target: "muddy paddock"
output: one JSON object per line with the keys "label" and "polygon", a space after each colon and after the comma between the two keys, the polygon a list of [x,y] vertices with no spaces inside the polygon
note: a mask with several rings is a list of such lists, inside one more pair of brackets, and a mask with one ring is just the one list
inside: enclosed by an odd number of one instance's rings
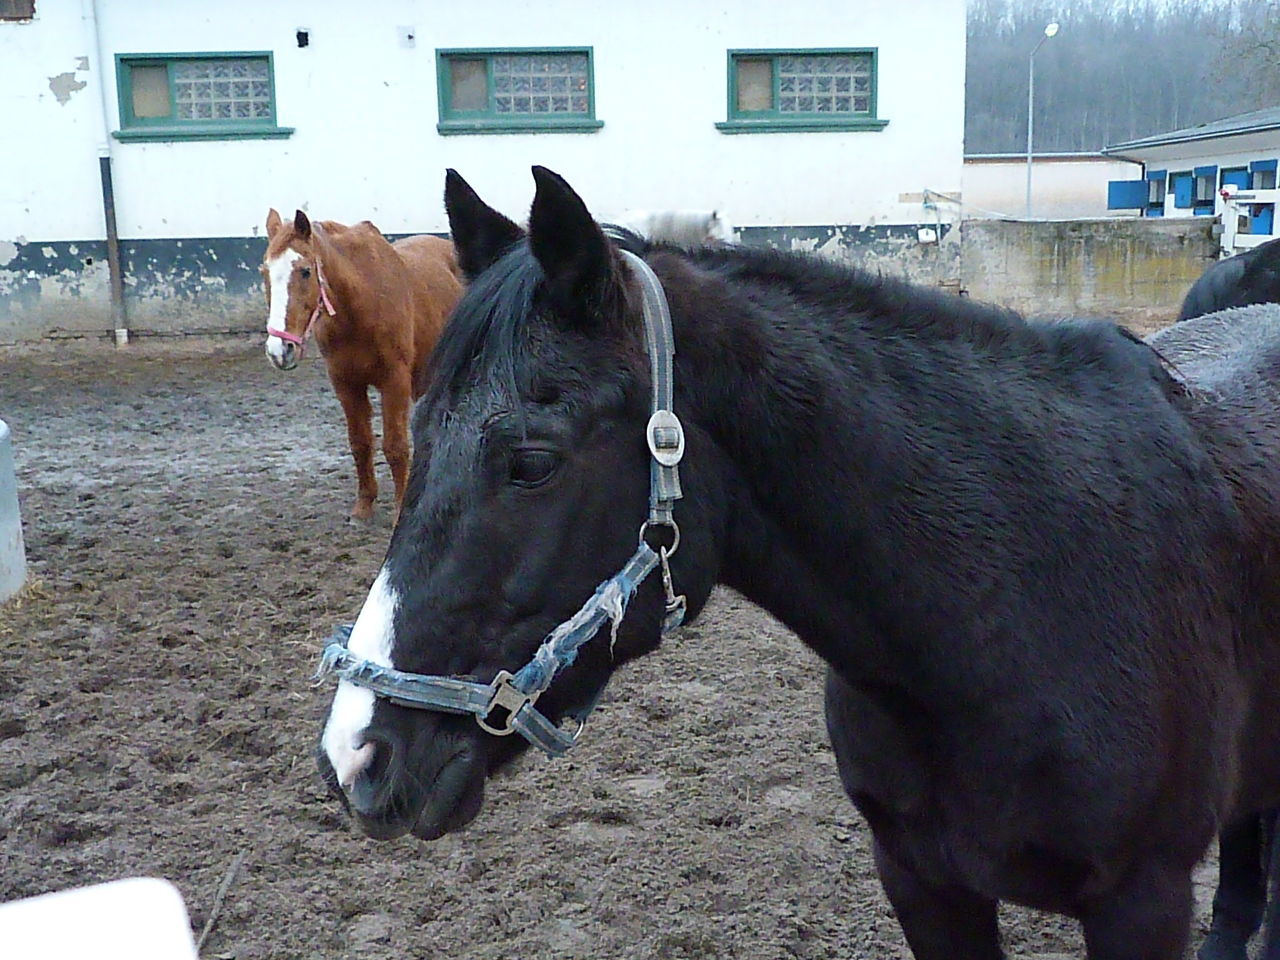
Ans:
{"label": "muddy paddock", "polygon": [[[166,877],[182,889],[198,935],[209,920],[219,886],[239,861],[201,955],[210,958],[742,958],[876,958],[909,956],[872,868],[867,830],[841,792],[822,723],[820,665],[787,630],[733,593],[719,592],[702,618],[652,657],[619,673],[572,756],[556,762],[530,754],[513,773],[490,784],[486,809],[467,831],[426,845],[411,838],[381,845],[355,835],[318,780],[311,754],[332,692],[310,680],[323,639],[334,624],[353,619],[386,548],[390,477],[380,464],[382,518],[367,528],[344,523],[355,489],[340,409],[316,360],[287,375],[271,369],[256,343],[235,341],[200,350],[141,344],[119,354],[104,346],[0,352],[0,413],[13,435],[32,586],[0,613],[0,901],[137,874]],[[1011,956],[1083,955],[1076,926],[1062,918],[1006,909],[1002,925]],[[1202,928],[1208,865],[1198,891]]]}

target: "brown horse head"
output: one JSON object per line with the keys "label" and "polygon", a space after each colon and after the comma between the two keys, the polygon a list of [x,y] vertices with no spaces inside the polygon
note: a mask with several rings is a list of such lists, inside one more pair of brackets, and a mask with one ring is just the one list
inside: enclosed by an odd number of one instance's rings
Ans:
{"label": "brown horse head", "polygon": [[308,216],[298,209],[292,221],[284,221],[273,207],[267,215],[266,228],[269,242],[261,269],[263,275],[268,307],[266,354],[274,366],[282,370],[290,370],[297,366],[312,328],[323,311],[331,316],[334,312],[326,286],[316,236]]}

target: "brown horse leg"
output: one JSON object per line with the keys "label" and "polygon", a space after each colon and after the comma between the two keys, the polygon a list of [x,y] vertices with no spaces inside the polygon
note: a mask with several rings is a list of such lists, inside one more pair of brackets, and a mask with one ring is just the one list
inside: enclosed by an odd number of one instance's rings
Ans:
{"label": "brown horse leg", "polygon": [[904,868],[891,858],[876,844],[874,849],[876,866],[884,889],[896,913],[904,934],[916,960],[1003,960],[1004,954],[1000,946],[996,902],[959,887],[942,889],[927,885],[913,872]]}
{"label": "brown horse leg", "polygon": [[1187,946],[1193,901],[1190,868],[1149,860],[1138,865],[1106,899],[1084,912],[1081,917],[1089,960],[1182,960]]}
{"label": "brown horse leg", "polygon": [[384,384],[381,389],[383,428],[383,450],[392,474],[395,488],[395,508],[397,517],[402,504],[406,485],[410,455],[410,445],[408,428],[411,403],[412,377],[407,373],[403,376],[397,377]]}
{"label": "brown horse leg", "polygon": [[367,386],[344,381],[334,381],[333,385],[343,408],[346,420],[349,443],[357,474],[357,498],[350,515],[354,520],[366,521],[370,518],[378,490],[374,469],[373,452],[372,408],[369,399]]}

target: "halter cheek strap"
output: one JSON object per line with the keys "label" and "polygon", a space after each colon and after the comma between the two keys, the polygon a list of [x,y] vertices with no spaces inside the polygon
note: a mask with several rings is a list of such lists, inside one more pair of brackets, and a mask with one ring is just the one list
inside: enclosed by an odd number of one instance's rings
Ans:
{"label": "halter cheek strap", "polygon": [[278,329],[268,326],[267,330],[268,336],[275,336],[298,347],[299,359],[304,355],[306,342],[316,321],[320,315],[323,308],[331,318],[336,313],[328,293],[328,285],[320,260],[316,258],[316,273],[319,290],[319,299],[301,335],[296,335],[286,330]]}

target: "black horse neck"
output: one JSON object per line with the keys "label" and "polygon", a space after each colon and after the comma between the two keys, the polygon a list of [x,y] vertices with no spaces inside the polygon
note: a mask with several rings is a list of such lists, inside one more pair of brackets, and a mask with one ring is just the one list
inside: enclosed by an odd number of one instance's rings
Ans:
{"label": "black horse neck", "polygon": [[[919,611],[933,602],[938,569],[921,570],[921,551],[955,549],[948,541],[981,520],[985,500],[1046,468],[1023,456],[1034,452],[1034,408],[1091,389],[1080,380],[1109,375],[1107,367],[1136,367],[1136,348],[1107,327],[1054,330],[1030,326],[1019,317],[943,294],[795,258],[725,252],[686,264],[653,258],[671,302],[677,345],[677,413],[710,436],[729,488],[720,579],[779,617],[837,669],[864,669],[873,651],[859,648],[855,637],[908,636],[922,629]],[[1005,460],[989,455],[992,444],[1017,446]]]}

